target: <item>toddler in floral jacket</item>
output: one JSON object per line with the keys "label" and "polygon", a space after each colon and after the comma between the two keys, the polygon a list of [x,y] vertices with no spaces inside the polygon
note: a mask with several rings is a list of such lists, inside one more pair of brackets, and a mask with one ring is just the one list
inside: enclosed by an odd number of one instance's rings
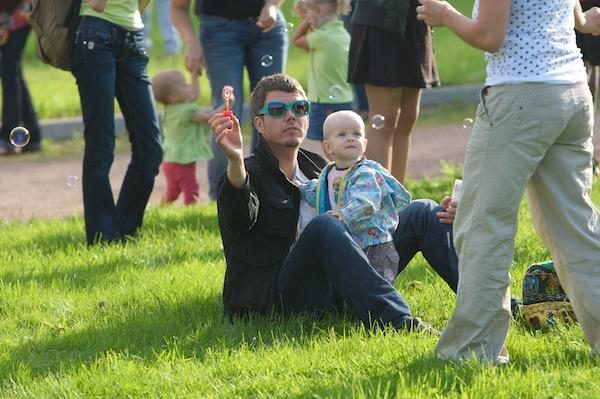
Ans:
{"label": "toddler in floral jacket", "polygon": [[399,212],[409,204],[411,196],[402,185],[379,163],[363,158],[367,142],[364,123],[361,117],[353,111],[344,110],[332,113],[326,119],[323,126],[324,137],[323,148],[326,155],[334,161],[324,168],[319,177],[300,187],[305,200],[311,205],[315,207],[318,214],[327,212],[345,224],[355,241],[364,251],[374,269],[388,282],[393,283],[397,274],[399,258],[392,239],[392,233],[396,230],[399,219]]}

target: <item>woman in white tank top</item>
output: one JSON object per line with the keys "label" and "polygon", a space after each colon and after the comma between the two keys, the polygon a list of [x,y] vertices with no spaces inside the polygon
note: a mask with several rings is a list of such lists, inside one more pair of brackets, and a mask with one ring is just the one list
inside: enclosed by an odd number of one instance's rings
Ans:
{"label": "woman in white tank top", "polygon": [[417,9],[418,18],[433,26],[446,26],[467,43],[486,52],[487,76],[465,157],[462,195],[455,222],[455,243],[459,259],[459,284],[455,311],[435,348],[439,357],[456,360],[476,357],[483,362],[504,363],[508,362],[508,352],[504,346],[510,319],[509,267],[513,259],[518,209],[526,188],[535,229],[552,255],[557,273],[593,351],[600,351],[600,226],[598,211],[591,202],[593,106],[581,55],[575,43],[574,27],[584,33],[600,34],[600,10],[594,8],[583,14],[578,0],[476,0],[472,18],[464,17],[445,0],[420,0],[421,4]]}

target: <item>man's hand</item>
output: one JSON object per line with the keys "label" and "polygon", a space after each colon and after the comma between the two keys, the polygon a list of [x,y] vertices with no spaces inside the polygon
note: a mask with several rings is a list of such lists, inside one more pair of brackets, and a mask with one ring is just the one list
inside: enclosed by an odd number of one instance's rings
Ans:
{"label": "man's hand", "polygon": [[277,13],[278,7],[274,4],[270,4],[269,2],[265,2],[265,4],[262,8],[257,20],[256,25],[262,29],[262,33],[266,33],[272,30],[276,26],[277,18]]}
{"label": "man's hand", "polygon": [[227,177],[229,181],[234,187],[241,188],[246,184],[247,178],[247,174],[244,163],[242,136],[239,121],[234,115],[230,116],[224,116],[222,112],[218,112],[211,116],[208,122],[213,130],[215,135],[215,141],[219,146],[228,159],[227,172]]}
{"label": "man's hand", "polygon": [[436,213],[440,223],[447,224],[453,224],[455,217],[458,204],[456,200],[451,199],[450,197],[446,196],[441,200],[440,205],[444,210]]}
{"label": "man's hand", "polygon": [[218,112],[211,116],[208,122],[214,133],[215,137],[215,141],[230,161],[239,161],[243,160],[243,151],[242,136],[239,121],[235,115],[228,117],[223,116],[223,112]]}

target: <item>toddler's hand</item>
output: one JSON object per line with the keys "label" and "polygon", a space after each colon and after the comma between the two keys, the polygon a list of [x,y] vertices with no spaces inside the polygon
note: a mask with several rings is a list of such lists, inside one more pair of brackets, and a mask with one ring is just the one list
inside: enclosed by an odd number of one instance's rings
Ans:
{"label": "toddler's hand", "polygon": [[302,19],[305,19],[307,12],[307,5],[305,1],[306,0],[296,0],[296,1],[293,7],[293,12],[294,10],[295,15]]}

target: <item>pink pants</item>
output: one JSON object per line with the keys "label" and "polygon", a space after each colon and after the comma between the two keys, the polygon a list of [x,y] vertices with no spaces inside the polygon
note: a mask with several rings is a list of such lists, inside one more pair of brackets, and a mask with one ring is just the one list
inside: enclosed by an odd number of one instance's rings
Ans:
{"label": "pink pants", "polygon": [[161,166],[166,179],[166,191],[161,200],[166,203],[172,203],[178,198],[181,192],[183,192],[184,198],[184,204],[189,205],[197,202],[199,195],[199,185],[196,178],[196,163],[183,164],[168,162],[163,162]]}

